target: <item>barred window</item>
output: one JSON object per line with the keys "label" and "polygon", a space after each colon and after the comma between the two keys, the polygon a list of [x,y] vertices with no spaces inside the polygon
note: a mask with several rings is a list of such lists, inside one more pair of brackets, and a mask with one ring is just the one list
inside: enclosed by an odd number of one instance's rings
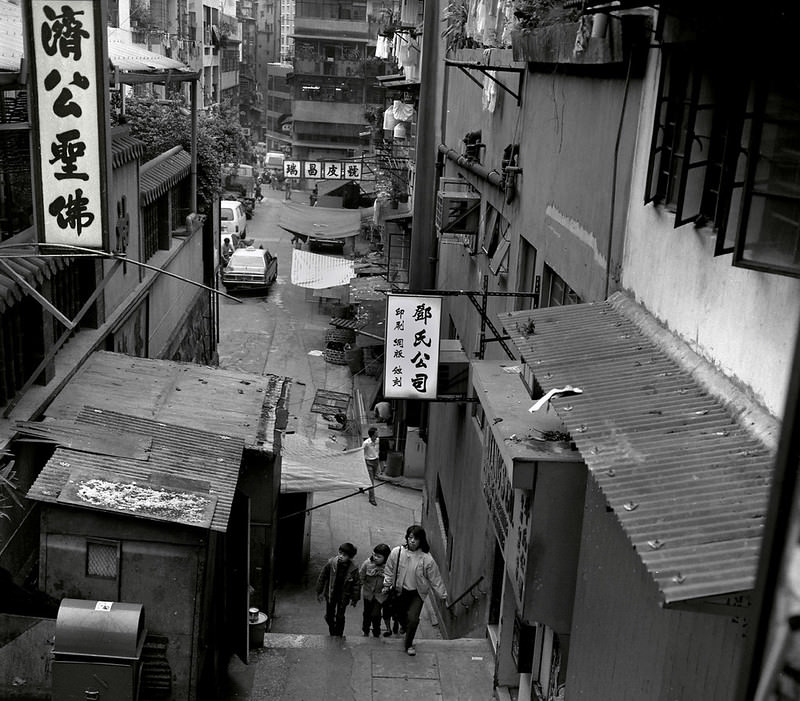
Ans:
{"label": "barred window", "polygon": [[117,579],[119,571],[119,557],[120,545],[118,541],[96,540],[87,540],[86,551],[86,575],[92,577],[96,577],[108,579]]}

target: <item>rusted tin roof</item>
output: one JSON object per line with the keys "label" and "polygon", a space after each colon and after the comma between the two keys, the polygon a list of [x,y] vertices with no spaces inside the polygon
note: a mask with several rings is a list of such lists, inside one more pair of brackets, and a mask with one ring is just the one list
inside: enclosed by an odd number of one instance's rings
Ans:
{"label": "rusted tin roof", "polygon": [[96,351],[79,369],[45,411],[48,417],[69,420],[79,415],[85,406],[93,407],[240,439],[248,447],[270,453],[275,453],[274,438],[276,412],[280,403],[288,394],[291,379],[273,375],[260,375],[238,372],[186,362],[141,358],[105,351]]}
{"label": "rusted tin roof", "polygon": [[[28,493],[29,498],[42,502],[61,503],[124,513],[139,517],[165,519],[166,514],[154,515],[146,510],[138,512],[80,500],[67,495],[75,492],[79,483],[97,479],[122,485],[134,484],[141,487],[164,488],[171,494],[203,497],[207,503],[208,519],[197,521],[196,525],[222,532],[226,530],[234,494],[237,485],[243,447],[242,439],[217,435],[203,431],[119,413],[114,411],[85,407],[73,422],[75,430],[86,428],[94,436],[95,444],[91,450],[58,447],[35,481]],[[129,441],[134,437],[150,445],[143,459],[123,455],[117,450],[120,436]],[[53,431],[52,440],[58,443],[60,434],[68,440],[72,433],[67,425]],[[107,433],[106,450],[102,436],[103,430]]]}
{"label": "rusted tin roof", "polygon": [[500,315],[500,319],[543,393],[569,385],[583,389],[582,394],[552,398],[551,403],[567,427],[586,464],[659,590],[665,604],[750,591],[754,585],[773,465],[773,451],[737,422],[733,410],[706,390],[703,384],[661,347],[612,298],[606,302],[520,311]]}

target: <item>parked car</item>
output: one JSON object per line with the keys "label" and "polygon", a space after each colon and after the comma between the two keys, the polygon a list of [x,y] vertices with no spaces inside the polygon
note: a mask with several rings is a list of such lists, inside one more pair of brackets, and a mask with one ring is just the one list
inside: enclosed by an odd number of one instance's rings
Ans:
{"label": "parked car", "polygon": [[262,247],[256,248],[252,246],[235,250],[223,271],[222,278],[223,284],[228,291],[237,290],[265,290],[277,279],[277,259],[267,250]]}
{"label": "parked car", "polygon": [[236,241],[244,239],[246,234],[247,226],[247,220],[244,205],[240,202],[236,200],[222,200],[220,204],[221,233],[220,244],[221,248],[225,238],[230,238],[234,246],[236,246]]}
{"label": "parked car", "polygon": [[308,242],[308,247],[309,251],[314,251],[318,250],[325,251],[334,251],[339,253],[343,253],[346,242],[344,238],[319,238],[309,237]]}

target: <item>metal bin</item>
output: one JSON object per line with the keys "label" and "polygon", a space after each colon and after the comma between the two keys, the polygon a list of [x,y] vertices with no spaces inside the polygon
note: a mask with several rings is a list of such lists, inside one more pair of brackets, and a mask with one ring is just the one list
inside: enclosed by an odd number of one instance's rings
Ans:
{"label": "metal bin", "polygon": [[52,673],[52,701],[138,701],[141,666],[140,659],[146,635],[144,612],[141,604],[71,599],[62,599],[57,616]]}

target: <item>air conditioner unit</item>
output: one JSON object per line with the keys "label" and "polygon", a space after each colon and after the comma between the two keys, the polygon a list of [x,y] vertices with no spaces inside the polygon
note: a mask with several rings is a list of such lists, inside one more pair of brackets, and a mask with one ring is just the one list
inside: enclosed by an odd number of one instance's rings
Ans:
{"label": "air conditioner unit", "polygon": [[480,219],[480,193],[472,189],[470,185],[465,181],[457,179],[441,179],[440,184],[440,189],[437,193],[436,220],[436,225],[440,234],[454,234],[469,235],[476,240],[479,229]]}
{"label": "air conditioner unit", "polygon": [[251,128],[247,127],[243,127],[242,129],[242,133],[247,136],[250,136],[251,134]]}

